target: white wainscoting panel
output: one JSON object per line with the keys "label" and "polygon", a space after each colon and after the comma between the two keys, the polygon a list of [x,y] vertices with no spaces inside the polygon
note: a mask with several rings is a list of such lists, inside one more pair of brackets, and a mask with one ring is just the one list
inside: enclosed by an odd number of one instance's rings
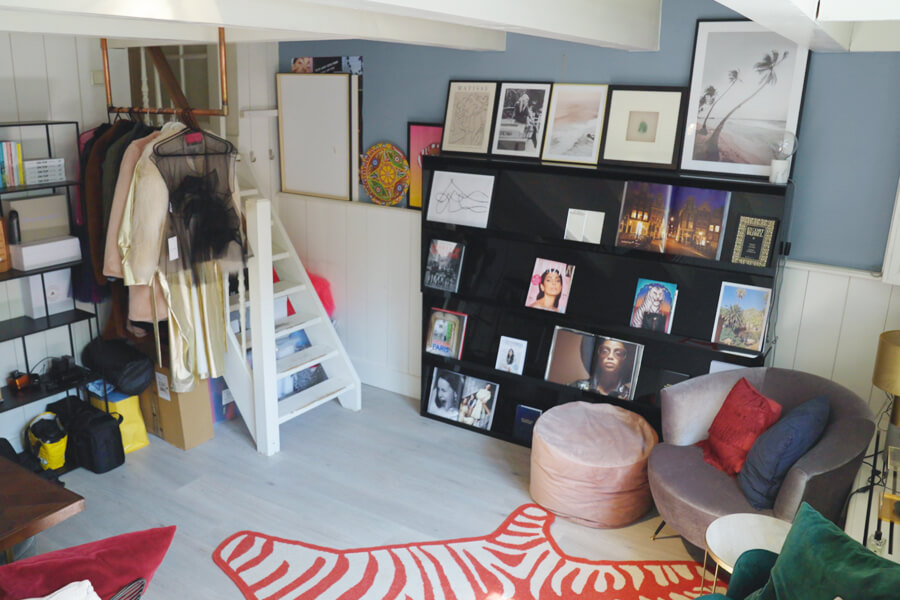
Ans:
{"label": "white wainscoting panel", "polygon": [[363,382],[378,387],[415,397],[420,393],[421,328],[420,257],[420,212],[409,210],[287,194],[279,194],[279,214],[301,259],[308,270],[329,280],[336,307],[334,317],[337,330]]}

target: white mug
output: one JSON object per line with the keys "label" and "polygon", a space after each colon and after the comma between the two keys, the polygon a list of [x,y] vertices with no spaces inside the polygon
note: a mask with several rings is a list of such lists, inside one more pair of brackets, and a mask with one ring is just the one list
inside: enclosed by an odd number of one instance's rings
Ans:
{"label": "white mug", "polygon": [[770,164],[771,165],[771,169],[769,177],[769,182],[774,183],[783,184],[788,182],[790,168],[790,161],[786,159],[773,159]]}

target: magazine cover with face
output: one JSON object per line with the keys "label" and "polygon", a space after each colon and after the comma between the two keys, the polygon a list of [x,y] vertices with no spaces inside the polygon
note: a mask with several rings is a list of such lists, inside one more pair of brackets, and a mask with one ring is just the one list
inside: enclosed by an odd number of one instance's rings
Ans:
{"label": "magazine cover with face", "polygon": [[531,279],[529,288],[525,303],[526,307],[557,312],[561,314],[565,312],[574,274],[575,266],[541,258],[537,258]]}
{"label": "magazine cover with face", "polygon": [[624,400],[633,400],[643,349],[643,345],[632,342],[557,326],[554,331],[554,335],[545,376],[546,380]]}

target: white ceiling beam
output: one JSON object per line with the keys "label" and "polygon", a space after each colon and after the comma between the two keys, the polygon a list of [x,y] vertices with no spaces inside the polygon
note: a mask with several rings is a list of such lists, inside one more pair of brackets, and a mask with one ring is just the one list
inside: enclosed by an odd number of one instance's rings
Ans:
{"label": "white ceiling beam", "polygon": [[772,31],[804,47],[817,51],[846,51],[850,49],[853,32],[853,25],[849,23],[823,23],[816,19],[817,0],[717,0],[717,2],[737,12]]}
{"label": "white ceiling beam", "polygon": [[658,50],[661,15],[661,0],[555,0],[551,3],[525,0],[306,0],[318,4],[339,5],[345,7],[424,19],[432,19],[464,25],[501,29],[507,31],[580,43],[632,50]]}
{"label": "white ceiling beam", "polygon": [[818,17],[819,21],[852,22],[900,21],[900,3],[896,0],[820,0],[819,4]]}
{"label": "white ceiling beam", "polygon": [[853,35],[850,50],[856,52],[895,52],[900,51],[900,21],[871,21],[853,23]]}
{"label": "white ceiling beam", "polygon": [[[47,32],[46,19],[52,15],[96,19],[91,36],[124,38],[132,36],[122,33],[120,27],[136,29],[143,23],[153,29],[153,33],[135,33],[135,37],[165,39],[183,38],[184,25],[220,26],[244,30],[243,41],[310,39],[354,38],[476,50],[505,50],[505,32],[449,23],[287,0],[159,0],[152,2],[145,0],[0,0],[0,10],[25,13],[17,22],[20,29],[31,23],[29,31]],[[189,38],[185,41],[209,41],[201,30],[192,30],[202,39]],[[6,19],[0,21],[0,29],[7,30]],[[255,38],[252,31],[280,33],[259,33]]]}

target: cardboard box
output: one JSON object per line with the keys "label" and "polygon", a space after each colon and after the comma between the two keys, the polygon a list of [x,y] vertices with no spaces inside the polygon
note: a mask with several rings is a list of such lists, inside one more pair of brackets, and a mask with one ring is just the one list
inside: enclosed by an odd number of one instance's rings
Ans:
{"label": "cardboard box", "polygon": [[192,391],[185,393],[177,393],[170,390],[168,377],[169,373],[168,369],[157,366],[155,381],[140,396],[140,405],[143,418],[147,431],[184,450],[188,450],[212,438],[214,434],[208,380],[197,381]]}
{"label": "cardboard box", "polygon": [[65,194],[10,200],[6,199],[2,200],[3,214],[8,216],[13,209],[18,213],[21,242],[28,242],[70,235],[69,222],[68,202]]}
{"label": "cardboard box", "polygon": [[57,271],[51,271],[44,274],[43,286],[41,276],[38,275],[20,279],[21,289],[25,315],[32,318],[40,318],[45,316],[44,291],[46,290],[47,307],[51,315],[75,309],[72,299],[71,269],[62,269]]}
{"label": "cardboard box", "polygon": [[11,264],[14,269],[25,271],[56,265],[81,259],[80,244],[78,238],[70,236],[27,242],[20,244],[10,245]]}

